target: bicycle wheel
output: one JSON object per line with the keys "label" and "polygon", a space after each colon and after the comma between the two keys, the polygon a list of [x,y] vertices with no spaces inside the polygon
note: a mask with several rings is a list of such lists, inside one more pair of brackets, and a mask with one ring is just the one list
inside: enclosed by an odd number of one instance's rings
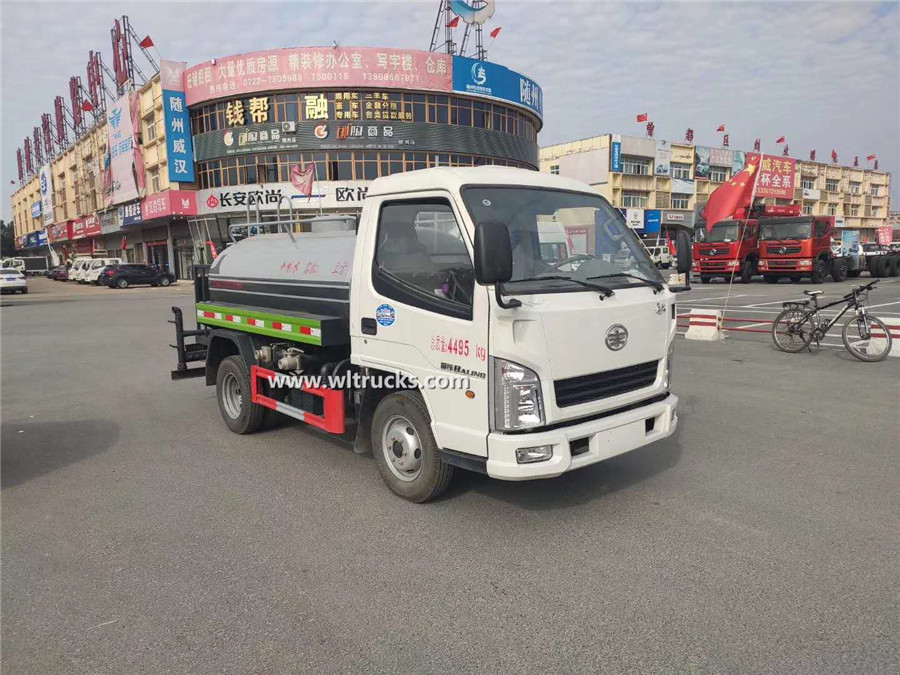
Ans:
{"label": "bicycle wheel", "polygon": [[887,327],[879,318],[869,316],[867,320],[857,317],[852,317],[844,324],[842,332],[842,339],[846,348],[853,356],[862,361],[869,362],[877,362],[883,360],[889,354],[892,344],[892,338]]}
{"label": "bicycle wheel", "polygon": [[789,353],[795,353],[807,348],[813,337],[813,326],[810,313],[798,308],[788,308],[778,315],[772,327],[772,336],[775,346],[782,351]]}

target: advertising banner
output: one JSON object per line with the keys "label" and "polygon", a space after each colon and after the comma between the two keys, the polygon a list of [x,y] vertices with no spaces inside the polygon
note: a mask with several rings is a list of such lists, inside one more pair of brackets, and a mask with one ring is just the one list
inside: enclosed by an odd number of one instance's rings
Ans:
{"label": "advertising banner", "polygon": [[[767,197],[785,199],[793,199],[794,195],[796,160],[791,158],[763,155],[761,160],[760,169],[756,190],[756,197]],[[748,163],[755,163],[759,161],[759,155],[755,153],[748,153],[747,158]]]}
{"label": "advertising banner", "polygon": [[146,197],[141,203],[141,214],[144,221],[169,216],[188,216],[197,215],[196,191],[168,190]]}
{"label": "advertising banner", "polygon": [[727,167],[732,167],[733,163],[733,154],[731,150],[723,148],[710,148],[709,150],[710,156],[709,163],[714,166]]}
{"label": "advertising banner", "polygon": [[671,150],[668,141],[658,141],[656,146],[655,159],[655,175],[662,176],[670,176]]}
{"label": "advertising banner", "polygon": [[54,243],[62,241],[66,241],[70,239],[70,223],[61,223],[53,225],[48,228],[48,234],[50,242]]}
{"label": "advertising banner", "polygon": [[53,223],[54,217],[54,202],[52,172],[49,162],[41,167],[39,176],[41,197],[40,202],[40,211],[42,215],[42,221],[45,227]]}
{"label": "advertising banner", "polygon": [[694,195],[695,191],[695,185],[694,180],[673,178],[671,181],[671,193]]}
{"label": "advertising banner", "polygon": [[32,218],[37,218],[41,216],[42,210],[42,206],[41,201],[36,201],[31,206],[31,212]]}
{"label": "advertising banner", "polygon": [[41,230],[37,232],[37,242],[39,246],[47,246],[48,236],[46,229],[45,230]]}
{"label": "advertising banner", "polygon": [[645,233],[656,233],[660,231],[661,219],[661,210],[646,210],[644,214],[644,221],[643,226]]}
{"label": "advertising banner", "polygon": [[100,228],[102,234],[108,234],[113,233],[121,229],[121,220],[119,214],[119,208],[112,208],[100,213],[99,212]]}
{"label": "advertising banner", "polygon": [[119,212],[119,216],[122,226],[127,226],[142,223],[141,202],[139,201],[135,201],[118,207]]}
{"label": "advertising banner", "polygon": [[695,180],[709,180],[710,170],[710,148],[705,146],[695,146],[695,167],[694,174]]}
{"label": "advertising banner", "polygon": [[25,237],[25,248],[33,248],[38,246],[38,232],[30,232]]}
{"label": "advertising banner", "polygon": [[610,172],[622,172],[621,135],[615,134],[611,138],[610,163]]}
{"label": "advertising banner", "polygon": [[890,244],[892,240],[892,226],[884,226],[877,228],[877,243],[880,245],[886,246]]}
{"label": "advertising banner", "polygon": [[859,248],[860,234],[858,230],[841,230],[841,250],[840,255],[844,256],[849,255],[857,255]]}
{"label": "advertising banner", "polygon": [[[235,213],[246,213],[249,204],[252,215],[258,204],[260,211],[275,211],[284,197],[289,197],[295,209],[307,209],[332,208],[355,209],[361,208],[371,181],[314,181],[312,196],[309,198],[290,182],[268,183],[264,186],[233,186],[197,191],[197,213],[201,215]],[[287,201],[282,204],[282,210],[287,211]]]}
{"label": "advertising banner", "polygon": [[185,63],[163,60],[160,67],[166,144],[168,163],[168,177],[170,182],[194,182],[193,146],[190,121],[184,90],[184,77]]}
{"label": "advertising banner", "polygon": [[627,208],[625,211],[625,220],[629,228],[634,229],[644,229],[644,209],[638,208]]}
{"label": "advertising banner", "polygon": [[533,80],[496,63],[481,61],[461,56],[453,56],[453,91],[463,93],[492,97],[526,107],[542,117],[543,108],[543,95],[540,86]]}
{"label": "advertising banner", "polygon": [[140,190],[143,186],[143,162],[139,153],[133,117],[136,113],[137,99],[131,92],[126,92],[110,109],[107,116],[108,152],[109,165],[105,167],[108,183],[105,187],[105,205],[109,206],[140,198]]}
{"label": "advertising banner", "polygon": [[732,176],[736,176],[738,173],[744,169],[746,161],[746,151],[733,151],[732,164]]}
{"label": "advertising banner", "polygon": [[452,90],[452,56],[444,54],[402,49],[339,47],[279,49],[237,55],[206,62],[185,70],[184,81],[187,106],[192,106],[203,101],[263,91],[305,88],[313,86],[331,87],[425,89],[448,92]]}
{"label": "advertising banner", "polygon": [[101,226],[100,219],[95,213],[82,219],[83,223],[83,229],[84,237],[92,237],[101,234]]}

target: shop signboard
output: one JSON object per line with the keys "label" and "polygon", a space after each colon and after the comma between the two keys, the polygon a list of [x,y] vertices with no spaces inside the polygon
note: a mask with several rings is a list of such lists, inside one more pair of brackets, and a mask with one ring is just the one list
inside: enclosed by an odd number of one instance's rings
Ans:
{"label": "shop signboard", "polygon": [[241,54],[199,64],[184,71],[184,88],[187,106],[193,106],[204,101],[264,91],[292,90],[309,88],[314,86],[360,88],[421,89],[448,92],[452,90],[452,56],[444,54],[403,49],[342,47],[317,47],[319,48],[278,49]]}
{"label": "shop signboard", "polygon": [[528,108],[539,116],[543,115],[543,95],[540,86],[533,80],[496,63],[459,56],[453,56],[453,88],[455,92],[485,96],[505,101]]}
{"label": "shop signboard", "polygon": [[613,134],[611,138],[610,163],[610,172],[622,172],[622,165],[621,144],[622,140],[621,135]]}
{"label": "shop signboard", "polygon": [[632,229],[641,230],[644,228],[644,209],[638,208],[627,208],[624,213],[627,226]]}
{"label": "shop signboard", "polygon": [[100,219],[96,213],[88,216],[83,219],[83,229],[85,237],[92,237],[101,234],[101,226]]}
{"label": "shop signboard", "polygon": [[361,209],[371,181],[316,181],[313,185],[312,197],[308,197],[290,182],[268,183],[263,186],[252,185],[223,187],[197,191],[197,215],[236,213],[246,213],[249,205],[251,214],[255,213],[257,208],[261,211],[276,211],[281,203],[283,212],[287,212],[287,196],[295,210],[301,209],[316,210],[323,208]]}
{"label": "shop signboard", "polygon": [[25,248],[33,248],[38,246],[37,232],[31,232],[26,235]]}
{"label": "shop signboard", "polygon": [[113,233],[121,229],[121,220],[119,214],[119,208],[113,208],[99,213],[100,227],[102,234],[108,234]]}
{"label": "shop signboard", "polygon": [[756,196],[761,197],[784,199],[793,199],[794,195],[796,164],[796,160],[791,158],[763,155],[760,164],[760,156],[756,153],[747,153],[747,163],[757,163],[760,167],[756,188]]}
{"label": "shop signboard", "polygon": [[140,201],[135,201],[120,206],[118,207],[119,213],[119,218],[123,227],[138,224],[142,222],[141,203]]}
{"label": "shop signboard", "polygon": [[53,243],[70,240],[71,230],[71,222],[67,222],[53,225],[48,228],[48,234],[50,242]]}
{"label": "shop signboard", "polygon": [[46,246],[48,242],[48,235],[46,229],[45,230],[41,230],[37,232],[37,244],[40,246]]}
{"label": "shop signboard", "polygon": [[656,233],[660,231],[661,219],[661,210],[646,210],[644,214],[644,219],[643,228],[646,233]]}
{"label": "shop signboard", "polygon": [[41,201],[35,201],[31,206],[31,212],[32,218],[36,218],[40,217],[42,212],[42,208]]}
{"label": "shop signboard", "polygon": [[163,60],[160,66],[166,146],[168,162],[168,177],[170,182],[194,182],[193,146],[190,121],[184,90],[184,77],[185,63]]}
{"label": "shop signboard", "polygon": [[196,192],[181,190],[167,190],[144,198],[141,204],[141,211],[142,219],[146,220],[174,216],[190,216],[197,215],[197,209]]}

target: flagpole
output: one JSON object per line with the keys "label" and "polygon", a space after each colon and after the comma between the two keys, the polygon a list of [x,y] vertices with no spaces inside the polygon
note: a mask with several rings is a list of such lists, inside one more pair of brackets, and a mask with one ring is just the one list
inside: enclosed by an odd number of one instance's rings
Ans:
{"label": "flagpole", "polygon": [[[756,194],[763,160],[763,154],[761,149],[759,150],[753,186],[751,192],[750,203],[746,215],[741,224],[740,231],[740,236],[738,244],[738,250],[740,250],[745,233],[747,225],[751,215]],[[728,306],[734,278],[737,269],[733,267],[731,274],[722,313],[723,323],[726,316]]]}

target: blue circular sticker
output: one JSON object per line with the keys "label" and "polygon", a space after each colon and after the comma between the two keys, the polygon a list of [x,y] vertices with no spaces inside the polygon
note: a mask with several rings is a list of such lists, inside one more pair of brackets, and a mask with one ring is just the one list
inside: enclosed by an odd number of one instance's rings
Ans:
{"label": "blue circular sticker", "polygon": [[389,326],[393,324],[395,320],[395,311],[392,305],[386,304],[379,305],[376,310],[376,321],[383,326]]}

